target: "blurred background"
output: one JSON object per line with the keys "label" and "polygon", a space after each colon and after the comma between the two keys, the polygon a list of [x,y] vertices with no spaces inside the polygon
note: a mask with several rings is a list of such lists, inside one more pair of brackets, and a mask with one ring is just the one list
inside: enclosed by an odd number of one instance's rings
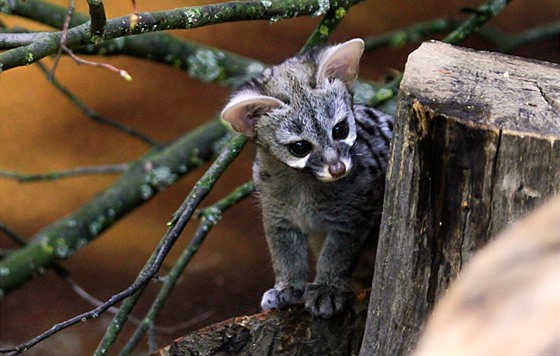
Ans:
{"label": "blurred background", "polygon": [[[145,144],[88,119],[50,84],[35,65],[8,70],[0,75],[0,169],[29,173],[49,172],[84,166],[129,162],[144,154],[148,148]],[[261,294],[274,283],[262,230],[256,198],[250,198],[226,213],[187,269],[158,320],[158,326],[170,327],[189,322],[171,333],[158,333],[157,341],[161,347],[191,330],[228,318],[257,312]],[[161,141],[170,141],[215,116],[226,103],[230,89],[192,79],[185,71],[147,61],[122,57],[96,59],[87,56],[83,58],[105,61],[129,72],[133,79],[130,83],[103,69],[77,65],[67,57],[61,60],[55,76],[84,102],[103,115],[142,131]],[[87,247],[62,263],[82,287],[99,299],[104,300],[127,287],[134,279],[166,230],[166,224],[204,170],[203,166],[124,218]],[[117,175],[81,177],[41,183],[20,183],[0,178],[0,220],[23,237],[30,237],[43,227],[72,212],[115,181]],[[75,295],[67,285],[51,271],[6,296],[0,304],[0,343],[2,347],[21,343],[63,320],[91,309],[91,305]],[[304,17],[272,24],[266,21],[243,22],[211,26],[187,31],[173,31],[174,35],[273,64],[297,53],[321,18]],[[426,20],[448,17],[463,19],[462,8],[475,8],[484,2],[460,0],[391,1],[368,0],[352,8],[333,36],[332,42],[375,35]],[[67,329],[30,350],[28,354],[91,354],[113,316],[107,313],[96,319]],[[560,19],[560,6],[557,0],[514,1],[488,24],[509,34]],[[412,44],[396,49],[375,50],[364,57],[360,73],[362,79],[381,80],[391,70],[402,70],[408,54],[420,44]],[[254,149],[249,144],[202,205],[208,205],[230,192],[233,188],[250,179]],[[516,55],[560,63],[559,38],[545,41],[540,41],[515,51]],[[208,3],[201,1],[137,0],[139,11],[152,11]],[[188,243],[198,223],[193,220],[164,264],[163,275]],[[104,3],[108,18],[126,15],[132,10],[131,1],[119,0]],[[148,308],[157,290],[151,286],[132,313],[140,318]],[[35,23],[0,14],[1,20],[9,26],[17,24],[35,30],[51,30]],[[468,47],[493,50],[494,46],[474,37],[462,44]],[[116,351],[135,327],[130,324],[118,339]],[[16,247],[6,236],[0,235],[1,248]],[[77,0],[76,11],[87,13],[86,1]],[[67,6],[67,0],[52,0],[56,4]],[[43,61],[52,66],[51,58]]]}

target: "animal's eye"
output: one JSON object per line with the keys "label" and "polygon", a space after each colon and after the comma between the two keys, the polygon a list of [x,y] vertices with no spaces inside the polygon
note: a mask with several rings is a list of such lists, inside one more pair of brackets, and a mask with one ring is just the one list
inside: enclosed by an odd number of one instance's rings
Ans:
{"label": "animal's eye", "polygon": [[313,146],[309,142],[304,140],[300,140],[289,144],[288,149],[292,155],[296,157],[301,158],[305,157],[311,150]]}
{"label": "animal's eye", "polygon": [[332,137],[337,140],[341,140],[346,138],[347,137],[349,132],[347,120],[345,120],[336,124],[333,128],[332,133]]}

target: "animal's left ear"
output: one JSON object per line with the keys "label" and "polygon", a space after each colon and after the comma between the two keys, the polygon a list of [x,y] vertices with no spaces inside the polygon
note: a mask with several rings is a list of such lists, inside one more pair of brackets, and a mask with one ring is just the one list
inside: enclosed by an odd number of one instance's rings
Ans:
{"label": "animal's left ear", "polygon": [[330,80],[337,78],[343,81],[349,89],[351,87],[357,77],[359,69],[359,62],[364,50],[364,43],[362,39],[356,38],[330,48],[325,51],[320,60],[317,76],[317,82],[320,83],[326,80]]}

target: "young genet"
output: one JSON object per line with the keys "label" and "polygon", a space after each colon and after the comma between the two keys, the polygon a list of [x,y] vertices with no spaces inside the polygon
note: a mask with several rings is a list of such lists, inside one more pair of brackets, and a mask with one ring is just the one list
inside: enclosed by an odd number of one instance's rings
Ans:
{"label": "young genet", "polygon": [[[222,113],[223,119],[229,122],[235,130],[248,136],[257,144],[257,154],[253,169],[253,176],[260,198],[265,233],[276,278],[275,286],[264,294],[261,305],[263,309],[283,308],[303,302],[313,315],[328,318],[342,310],[348,302],[352,273],[361,251],[368,241],[376,242],[383,199],[385,173],[393,127],[393,117],[372,108],[354,103],[351,88],[356,78],[364,45],[362,39],[354,39],[339,45],[317,48],[268,69],[236,90]],[[311,243],[317,258],[314,282],[308,283],[308,247]]]}

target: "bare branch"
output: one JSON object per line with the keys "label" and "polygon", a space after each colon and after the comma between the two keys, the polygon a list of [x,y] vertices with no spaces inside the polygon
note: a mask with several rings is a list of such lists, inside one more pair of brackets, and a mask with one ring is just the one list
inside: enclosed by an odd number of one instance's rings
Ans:
{"label": "bare branch", "polygon": [[[196,184],[181,206],[174,215],[173,219],[168,224],[170,228],[152,255],[139,275],[139,280],[144,275],[153,273],[153,277],[163,262],[163,260],[190,219],[196,208],[231,162],[236,158],[246,141],[246,137],[239,135],[235,135],[234,137],[223,150],[221,154]],[[119,313],[114,317],[96,351],[95,355],[104,355],[112,345],[114,341],[124,326],[127,317],[143,290],[139,288],[136,293],[122,303]]]}
{"label": "bare branch", "polygon": [[101,175],[123,173],[129,168],[129,163],[122,163],[124,164],[104,165],[98,166],[82,167],[61,171],[38,174],[27,174],[11,171],[4,171],[0,170],[0,177],[4,178],[18,180],[16,181],[23,183],[56,180],[87,175]]}
{"label": "bare branch", "polygon": [[443,39],[443,42],[454,44],[458,44],[464,41],[469,36],[476,31],[493,17],[500,13],[512,0],[491,0],[477,8],[474,14],[466,20],[461,23],[461,25]]}
{"label": "bare branch", "polygon": [[[131,26],[130,17],[126,16],[108,20],[105,29],[104,40],[143,33],[175,29],[190,29],[226,22],[254,20],[278,20],[300,16],[313,15],[323,15],[329,8],[316,1],[288,0],[284,1],[258,1],[230,2],[200,6],[188,7],[164,11],[138,13],[138,22],[135,26]],[[50,34],[46,34],[44,38],[25,46],[12,49],[0,54],[0,62],[3,71],[19,66],[31,64],[47,56],[55,53],[61,41],[62,33],[57,32]],[[70,48],[98,42],[98,38],[93,38],[89,32],[89,26],[87,23],[68,30],[66,45]],[[348,7],[360,1],[358,0],[335,1],[339,7]],[[21,0],[13,0],[16,4]]]}
{"label": "bare branch", "polygon": [[[12,0],[8,1],[0,0],[4,2],[5,6],[1,8],[0,12],[27,18],[55,28],[62,29],[65,18],[66,9],[58,5],[40,0]],[[70,21],[69,27],[72,28],[87,22],[89,19],[87,15],[78,13],[74,13]]]}
{"label": "bare branch", "polygon": [[[53,326],[49,330],[26,342],[15,347],[0,349],[0,353],[14,353],[18,354],[32,347],[38,343],[64,329],[81,322],[96,318],[111,307],[120,302],[133,295],[139,295],[149,280],[155,276],[168,253],[190,219],[198,205],[210,190],[227,167],[237,156],[246,141],[245,136],[235,135],[222,151],[216,160],[194,187],[174,216],[169,229],[133,284],[123,291],[114,295],[106,302],[90,311],[76,316]],[[122,327],[123,320],[118,319],[123,316],[118,312],[98,349],[98,354],[105,354]],[[120,325],[115,326],[115,322],[120,320]]]}
{"label": "bare branch", "polygon": [[[198,215],[201,219],[199,226],[190,243],[177,260],[175,264],[166,276],[165,281],[163,285],[142,322],[138,326],[134,334],[129,340],[121,352],[121,354],[127,354],[131,353],[138,343],[143,335],[148,331],[150,327],[155,325],[155,321],[164,305],[173,288],[189,262],[199,249],[213,226],[220,220],[223,213],[230,208],[235,205],[248,196],[254,191],[254,183],[248,182],[237,188],[227,196],[214,204],[199,211]],[[149,350],[152,352],[156,350]]]}
{"label": "bare branch", "polygon": [[65,46],[66,45],[61,45],[62,50],[66,53],[78,64],[83,64],[95,67],[100,67],[108,70],[117,74],[121,77],[128,81],[133,80],[129,73],[125,70],[116,68],[116,67],[110,64],[106,63],[90,61],[82,59],[75,55],[72,50]]}
{"label": "bare branch", "polygon": [[215,120],[208,123],[180,138],[164,148],[150,151],[140,158],[110,187],[97,195],[90,201],[69,215],[38,232],[27,245],[0,261],[0,269],[10,272],[0,274],[0,290],[4,295],[34,276],[40,275],[42,271],[56,260],[67,258],[86,245],[123,216],[166,188],[188,172],[214,156],[216,142],[224,137],[228,131],[219,121]]}
{"label": "bare branch", "polygon": [[75,7],[74,0],[69,0],[69,2],[60,38],[60,42],[54,62],[53,66],[48,76],[48,80],[51,81],[54,79],[54,75],[59,64],[63,49],[65,48],[67,40],[69,24],[70,24],[70,20],[74,11]]}
{"label": "bare branch", "polygon": [[0,50],[2,50],[20,47],[39,40],[45,36],[45,32],[30,32],[21,28],[16,27],[9,29],[4,29],[6,28],[0,30],[1,35],[0,38]]}

